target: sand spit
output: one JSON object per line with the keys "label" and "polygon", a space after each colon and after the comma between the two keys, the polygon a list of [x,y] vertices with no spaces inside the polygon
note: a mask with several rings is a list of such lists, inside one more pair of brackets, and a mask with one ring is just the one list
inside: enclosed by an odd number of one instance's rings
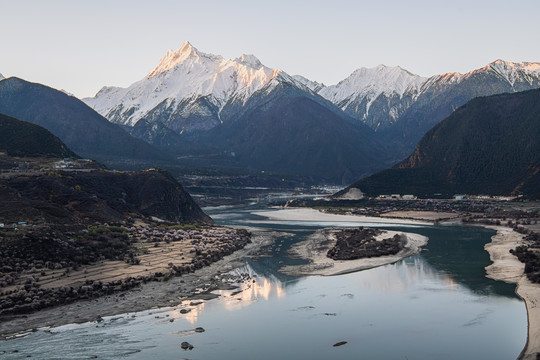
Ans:
{"label": "sand spit", "polygon": [[522,244],[523,236],[509,228],[498,226],[486,226],[497,231],[497,234],[492,237],[492,243],[486,244],[485,248],[494,264],[486,267],[487,277],[498,280],[517,284],[516,293],[525,301],[528,315],[528,342],[520,358],[526,360],[535,360],[540,352],[540,304],[538,300],[540,299],[540,285],[532,283],[529,281],[524,273],[524,264],[508,251]]}
{"label": "sand spit", "polygon": [[340,222],[365,222],[370,223],[393,224],[422,225],[432,225],[432,222],[406,219],[395,219],[380,217],[374,217],[351,215],[345,215],[324,213],[312,208],[285,208],[277,211],[258,211],[252,212],[253,214],[265,217],[272,220],[306,221],[316,221],[329,222],[333,221]]}
{"label": "sand spit", "polygon": [[80,323],[99,320],[104,316],[110,316],[162,307],[178,306],[187,299],[200,299],[204,300],[218,297],[210,292],[219,289],[228,289],[235,288],[234,278],[229,277],[226,273],[242,265],[239,261],[244,257],[256,254],[261,246],[271,244],[281,233],[252,228],[247,230],[252,232],[252,243],[214,263],[188,274],[172,278],[168,281],[158,282],[149,282],[138,287],[130,290],[89,300],[82,300],[69,304],[45,309],[29,314],[6,316],[0,321],[0,339],[5,339],[16,333],[43,327],[53,327],[73,323]]}
{"label": "sand spit", "polygon": [[341,229],[321,229],[304,241],[293,246],[290,251],[292,255],[303,259],[310,260],[309,264],[293,266],[285,266],[278,270],[282,273],[293,276],[308,275],[319,275],[328,276],[344,274],[372,268],[388,264],[394,263],[404,258],[418,253],[427,242],[428,238],[418,234],[397,232],[393,231],[384,231],[375,238],[380,241],[384,238],[392,237],[397,234],[405,235],[407,239],[406,245],[401,251],[394,255],[376,257],[353,260],[334,260],[326,256],[328,250],[334,246],[337,240],[334,234]]}

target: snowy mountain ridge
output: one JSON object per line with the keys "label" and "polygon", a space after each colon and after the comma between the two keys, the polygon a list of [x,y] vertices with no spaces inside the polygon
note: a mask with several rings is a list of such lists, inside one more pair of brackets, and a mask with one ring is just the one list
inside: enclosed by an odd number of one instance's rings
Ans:
{"label": "snowy mountain ridge", "polygon": [[[361,68],[356,70],[348,77],[335,85],[322,88],[318,91],[319,95],[329,100],[349,115],[360,120],[375,129],[391,125],[408,107],[419,93],[422,86],[428,79],[414,74],[399,67],[389,67],[381,64],[374,68]],[[369,112],[374,104],[375,108],[374,114]]]}
{"label": "snowy mountain ridge", "polygon": [[336,85],[326,87],[320,90],[319,94],[336,104],[338,104],[354,96],[368,96],[373,99],[382,94],[387,95],[397,94],[401,97],[407,92],[417,92],[426,81],[428,79],[411,73],[398,66],[394,67],[389,67],[381,64],[374,68],[361,68],[356,70],[348,77],[340,82]]}
{"label": "snowy mountain ridge", "polygon": [[316,93],[317,93],[322,89],[326,87],[323,83],[315,82],[317,81],[312,81],[300,75],[293,75],[293,78],[298,82],[310,90]]}
{"label": "snowy mountain ridge", "polygon": [[244,103],[256,92],[264,89],[269,91],[282,81],[302,85],[281,70],[266,67],[253,55],[243,55],[233,60],[227,60],[220,56],[200,52],[186,41],[178,50],[168,52],[161,60],[157,67],[149,73],[146,77],[126,88],[110,87],[104,87],[92,98],[82,99],[92,108],[113,122],[133,126],[150,111],[161,105],[165,106],[170,111],[176,111],[190,115],[197,113],[202,116],[208,109],[199,107],[196,103],[199,99],[204,98],[213,106],[217,108],[219,113],[227,103],[234,101]]}
{"label": "snowy mountain ridge", "polygon": [[532,86],[534,82],[540,80],[540,63],[522,62],[516,63],[498,59],[481,68],[468,72],[464,74],[456,72],[452,73],[447,73],[430,77],[422,87],[422,93],[424,91],[435,83],[458,84],[476,75],[489,73],[493,74],[513,88],[516,83],[525,83]]}
{"label": "snowy mountain ridge", "polygon": [[[463,74],[459,73],[447,73],[426,78],[411,73],[397,66],[391,67],[380,65],[374,68],[361,68],[355,71],[348,77],[335,85],[317,88],[318,94],[330,101],[350,116],[365,123],[376,130],[391,127],[422,95],[449,90],[469,80],[474,81],[475,77],[483,76],[499,83],[498,87],[505,86],[514,92],[536,87],[540,80],[540,63],[531,63],[527,62],[517,63],[505,61],[499,59],[481,68]],[[488,95],[491,91],[482,88],[482,84],[478,82],[477,87],[479,95]]]}
{"label": "snowy mountain ridge", "polygon": [[169,50],[159,63],[146,77],[126,88],[104,87],[92,98],[83,99],[89,106],[114,123],[133,126],[143,117],[150,122],[159,121],[177,133],[208,130],[233,117],[256,94],[268,94],[279,85],[286,83],[303,92],[328,100],[350,117],[369,126],[376,131],[391,127],[400,120],[415,103],[428,101],[435,94],[441,94],[447,91],[465,91],[456,89],[461,86],[475,89],[465,97],[488,95],[494,92],[521,91],[540,86],[540,63],[521,62],[517,63],[497,60],[483,67],[464,74],[453,73],[424,77],[412,73],[398,66],[379,65],[373,68],[360,68],[336,85],[327,86],[299,75],[291,76],[281,70],[266,67],[253,55],[242,55],[235,59],[225,59],[221,56],[204,53],[192,46],[189,42],[185,42],[175,51]]}

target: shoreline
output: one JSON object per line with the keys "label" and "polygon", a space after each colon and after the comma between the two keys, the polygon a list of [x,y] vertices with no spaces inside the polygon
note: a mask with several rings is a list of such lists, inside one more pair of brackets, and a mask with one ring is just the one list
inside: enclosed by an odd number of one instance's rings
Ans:
{"label": "shoreline", "polygon": [[180,306],[185,300],[207,300],[219,297],[211,292],[217,290],[228,290],[237,288],[244,279],[223,275],[243,265],[239,260],[255,253],[263,246],[272,243],[279,232],[253,228],[248,228],[252,233],[251,243],[216,262],[190,273],[172,277],[168,281],[156,282],[148,282],[138,287],[121,292],[86,300],[79,300],[72,303],[44,309],[29,314],[7,315],[0,321],[0,340],[7,340],[15,337],[22,333],[28,333],[34,329],[59,326],[70,324],[100,321],[102,317],[144,311],[163,307]]}
{"label": "shoreline", "polygon": [[418,234],[390,231],[384,231],[376,237],[378,241],[384,238],[392,237],[397,234],[406,236],[407,241],[403,249],[394,255],[390,255],[352,260],[334,260],[326,256],[328,250],[334,246],[337,240],[334,234],[341,229],[335,228],[330,229],[322,229],[317,231],[306,240],[295,245],[291,248],[290,252],[298,258],[309,260],[309,264],[284,266],[278,270],[281,273],[292,276],[312,275],[331,276],[340,275],[369,269],[397,262],[405,258],[416,254],[420,252],[422,247],[427,243],[428,238]]}
{"label": "shoreline", "polygon": [[540,298],[540,285],[530,282],[524,272],[525,265],[518,260],[514,255],[510,254],[509,250],[521,245],[523,236],[509,228],[499,226],[481,225],[497,231],[497,234],[492,237],[492,241],[484,246],[486,250],[489,254],[493,264],[486,267],[486,277],[496,280],[503,281],[509,283],[516,284],[516,293],[525,303],[527,312],[528,324],[528,333],[527,342],[523,350],[518,359],[523,360],[533,360],[537,359],[537,353],[540,353],[540,305],[537,300]]}

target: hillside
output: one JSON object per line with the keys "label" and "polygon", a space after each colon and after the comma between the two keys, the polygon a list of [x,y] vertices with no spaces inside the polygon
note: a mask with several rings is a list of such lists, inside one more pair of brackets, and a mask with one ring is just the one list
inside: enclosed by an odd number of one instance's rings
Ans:
{"label": "hillside", "polygon": [[397,159],[402,159],[410,153],[425,133],[438,123],[450,115],[456,109],[476,97],[518,92],[540,88],[540,63],[514,63],[497,60],[479,69],[464,74],[456,73],[450,73],[431,77],[425,82],[415,100],[397,120],[394,125],[383,130],[378,133],[379,138],[386,140],[389,146],[393,151]]}
{"label": "hillside", "polygon": [[41,156],[61,158],[77,158],[78,156],[68,148],[61,140],[45,129],[37,125],[27,122],[18,120],[4,114],[0,114],[0,151],[4,151],[11,156],[31,157],[36,156]]}
{"label": "hillside", "polygon": [[183,188],[169,173],[159,170],[148,170],[140,172],[116,172],[101,170],[85,171],[52,171],[26,176],[13,176],[0,180],[2,188],[0,195],[0,218],[6,223],[22,221],[29,221],[35,224],[67,225],[72,226],[93,224],[95,222],[120,222],[130,214],[140,214],[146,216],[154,216],[165,220],[179,222],[193,222],[212,223],[211,219],[206,215]]}
{"label": "hillside", "polygon": [[118,126],[111,123],[87,106],[81,101],[64,93],[43,85],[32,83],[16,78],[8,78],[0,82],[0,112],[10,116],[42,126],[59,138],[71,149],[81,156],[102,161],[123,159],[145,161],[162,161],[170,159],[158,150],[143,141],[133,138]]}
{"label": "hillside", "polygon": [[346,183],[355,177],[374,172],[383,167],[386,154],[380,150],[382,146],[375,140],[373,132],[369,128],[360,129],[339,117],[329,110],[306,97],[294,97],[289,94],[286,86],[273,94],[273,99],[249,112],[233,122],[221,125],[199,138],[199,142],[211,145],[222,150],[228,157],[249,168],[267,172],[308,176],[315,180],[336,183]]}
{"label": "hillside", "polygon": [[532,90],[520,93],[496,95],[474,99],[458,109],[428,132],[421,140],[412,154],[406,159],[391,169],[380,172],[354,183],[351,187],[357,188],[369,195],[396,193],[430,196],[436,193],[451,195],[457,193],[502,195],[521,194],[533,198],[540,198],[540,98],[540,90]]}

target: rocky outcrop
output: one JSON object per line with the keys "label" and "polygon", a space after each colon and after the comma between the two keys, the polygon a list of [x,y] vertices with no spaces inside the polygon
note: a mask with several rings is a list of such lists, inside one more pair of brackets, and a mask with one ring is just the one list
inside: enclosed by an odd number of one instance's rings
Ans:
{"label": "rocky outcrop", "polygon": [[346,229],[335,233],[337,240],[335,246],[328,251],[327,256],[332,259],[337,260],[352,260],[364,258],[376,257],[396,254],[403,249],[405,242],[401,238],[401,236],[396,234],[394,237],[378,240],[376,237],[382,234],[382,230],[365,228],[360,228],[356,229]]}

